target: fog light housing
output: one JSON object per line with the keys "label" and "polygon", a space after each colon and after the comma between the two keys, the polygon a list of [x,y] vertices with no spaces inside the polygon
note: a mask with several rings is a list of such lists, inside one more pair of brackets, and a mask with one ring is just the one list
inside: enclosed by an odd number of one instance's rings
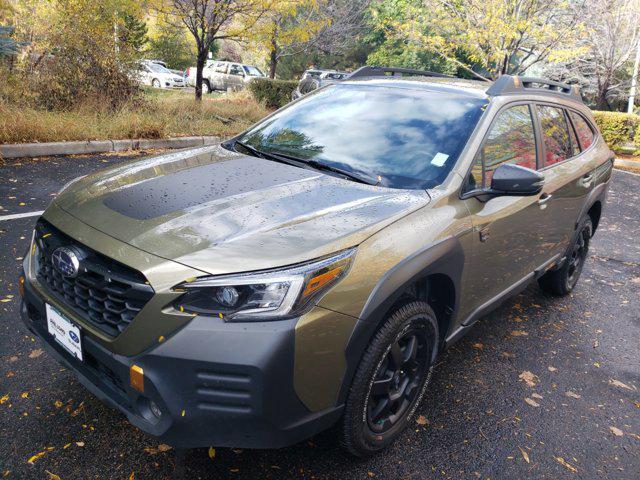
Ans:
{"label": "fog light housing", "polygon": [[162,417],[162,411],[158,405],[152,400],[149,400],[149,409],[154,416],[159,419]]}

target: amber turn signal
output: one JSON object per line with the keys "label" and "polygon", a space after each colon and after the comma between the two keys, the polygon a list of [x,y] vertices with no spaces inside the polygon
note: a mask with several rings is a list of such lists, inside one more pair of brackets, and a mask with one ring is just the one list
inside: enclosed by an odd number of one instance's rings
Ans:
{"label": "amber turn signal", "polygon": [[136,365],[132,365],[130,368],[130,383],[131,387],[144,394],[144,372],[142,368]]}
{"label": "amber turn signal", "polygon": [[23,297],[24,297],[25,289],[24,291],[25,281],[25,277],[21,275],[19,278],[18,284],[18,288],[20,296]]}
{"label": "amber turn signal", "polygon": [[303,297],[304,297],[314,292],[333,280],[342,273],[345,267],[344,265],[335,268],[324,273],[317,275],[309,280],[305,288],[303,293]]}

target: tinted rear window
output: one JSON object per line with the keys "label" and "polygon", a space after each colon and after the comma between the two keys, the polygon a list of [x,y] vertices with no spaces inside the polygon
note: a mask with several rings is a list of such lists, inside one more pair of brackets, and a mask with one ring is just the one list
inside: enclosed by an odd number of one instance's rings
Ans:
{"label": "tinted rear window", "polygon": [[593,142],[594,134],[591,128],[585,119],[579,114],[570,111],[569,114],[577,133],[580,144],[583,151],[590,147]]}
{"label": "tinted rear window", "polygon": [[545,157],[543,160],[543,167],[550,166],[563,161],[573,156],[573,151],[568,128],[567,120],[562,109],[554,107],[539,105],[537,108],[540,120],[545,149]]}
{"label": "tinted rear window", "polygon": [[415,189],[430,188],[441,183],[454,165],[484,110],[488,100],[450,92],[363,85],[337,84],[317,91],[260,123],[242,136],[241,140],[257,149],[273,153],[282,153],[302,159],[310,159],[375,178],[381,177],[381,184],[389,187]]}

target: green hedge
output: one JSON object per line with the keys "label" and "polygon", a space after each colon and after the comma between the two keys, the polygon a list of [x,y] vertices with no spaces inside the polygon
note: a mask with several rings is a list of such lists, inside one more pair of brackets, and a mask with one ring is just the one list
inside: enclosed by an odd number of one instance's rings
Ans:
{"label": "green hedge", "polygon": [[263,102],[268,108],[279,108],[291,101],[292,94],[299,82],[293,81],[277,80],[266,78],[255,78],[249,84],[249,90],[258,102]]}
{"label": "green hedge", "polygon": [[624,151],[625,145],[634,145],[637,150],[640,150],[640,116],[632,114],[617,112],[594,111],[593,114],[599,129],[610,148],[615,151]]}

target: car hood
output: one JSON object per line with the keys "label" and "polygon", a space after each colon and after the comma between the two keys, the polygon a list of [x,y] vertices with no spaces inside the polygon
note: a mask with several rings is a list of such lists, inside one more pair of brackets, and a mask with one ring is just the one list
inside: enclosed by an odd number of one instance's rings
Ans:
{"label": "car hood", "polygon": [[214,146],[173,153],[138,161],[83,177],[65,190],[55,201],[58,206],[81,221],[106,234],[149,253],[213,274],[267,269],[317,258],[358,244],[386,225],[430,202],[425,191],[407,191],[360,184],[314,171],[231,152],[219,146]]}

